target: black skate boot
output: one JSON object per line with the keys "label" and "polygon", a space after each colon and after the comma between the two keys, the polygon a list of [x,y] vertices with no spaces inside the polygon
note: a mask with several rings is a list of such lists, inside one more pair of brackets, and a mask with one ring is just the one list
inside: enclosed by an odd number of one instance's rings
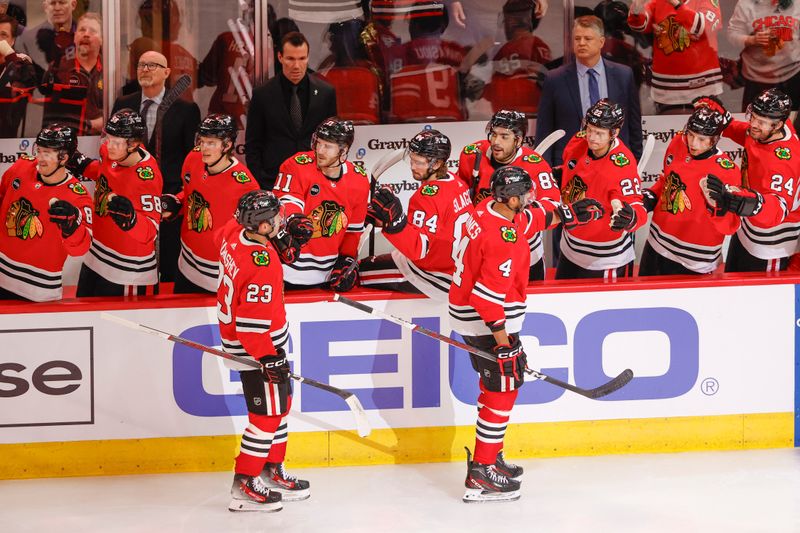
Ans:
{"label": "black skate boot", "polygon": [[494,466],[499,473],[511,479],[518,481],[524,472],[523,467],[506,462],[504,459],[503,451],[500,451],[497,456],[496,461]]}
{"label": "black skate boot", "polygon": [[287,502],[304,500],[310,498],[310,483],[305,480],[300,480],[286,472],[283,463],[266,463],[261,475],[265,485],[272,491],[281,493],[282,497],[282,501]]}
{"label": "black skate boot", "polygon": [[467,448],[467,462],[468,470],[465,484],[466,490],[462,499],[465,503],[509,501],[514,501],[520,499],[520,482],[509,478],[499,473],[494,465],[485,465],[471,461],[471,453]]}
{"label": "black skate boot", "polygon": [[251,511],[274,512],[282,510],[281,497],[281,493],[274,491],[270,491],[264,484],[259,476],[248,476],[244,474],[235,474],[231,491],[232,499],[229,505],[229,511]]}

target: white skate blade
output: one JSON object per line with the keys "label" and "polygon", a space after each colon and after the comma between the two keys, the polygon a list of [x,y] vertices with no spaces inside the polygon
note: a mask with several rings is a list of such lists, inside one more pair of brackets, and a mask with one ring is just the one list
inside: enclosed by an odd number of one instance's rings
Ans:
{"label": "white skate blade", "polygon": [[491,492],[480,489],[466,489],[465,493],[462,499],[465,503],[474,503],[497,502],[515,501],[520,499],[521,494],[519,490],[504,493],[500,492]]}
{"label": "white skate blade", "polygon": [[270,491],[279,492],[282,496],[282,502],[292,502],[305,500],[311,497],[310,488],[301,490],[291,490],[272,484],[268,485]]}
{"label": "white skate blade", "polygon": [[283,507],[281,502],[269,503],[260,503],[250,500],[245,500],[233,498],[230,503],[228,509],[233,512],[245,511],[258,512],[276,512],[281,511]]}

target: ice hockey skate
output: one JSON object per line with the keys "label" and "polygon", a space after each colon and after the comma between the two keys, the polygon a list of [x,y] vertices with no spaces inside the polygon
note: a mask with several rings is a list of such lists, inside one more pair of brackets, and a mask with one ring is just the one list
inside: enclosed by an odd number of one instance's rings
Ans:
{"label": "ice hockey skate", "polygon": [[276,512],[282,510],[281,493],[276,491],[272,491],[264,484],[259,476],[249,476],[242,474],[235,474],[231,490],[232,499],[229,505],[229,511],[249,511]]}
{"label": "ice hockey skate", "polygon": [[283,463],[267,463],[264,468],[261,474],[261,478],[266,486],[273,492],[281,493],[283,502],[290,502],[304,500],[310,498],[310,483],[305,480],[301,480],[294,476],[286,472]]}
{"label": "ice hockey skate", "polygon": [[501,474],[512,480],[519,481],[519,478],[523,475],[524,471],[523,467],[510,463],[506,462],[504,458],[503,451],[500,451],[497,455],[495,465],[495,469]]}
{"label": "ice hockey skate", "polygon": [[467,448],[467,462],[468,470],[465,482],[466,490],[462,499],[466,503],[498,502],[505,501],[517,501],[520,497],[520,482],[509,478],[499,472],[494,465],[485,465],[471,461],[471,453]]}

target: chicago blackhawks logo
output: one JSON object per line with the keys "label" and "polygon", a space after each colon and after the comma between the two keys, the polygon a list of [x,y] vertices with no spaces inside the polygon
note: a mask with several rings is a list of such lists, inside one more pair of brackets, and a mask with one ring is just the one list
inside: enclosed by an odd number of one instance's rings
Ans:
{"label": "chicago blackhawks logo", "polygon": [[437,185],[426,184],[420,189],[420,193],[423,195],[428,196],[433,196],[437,194],[439,190],[439,186]]}
{"label": "chicago blackhawks logo", "polygon": [[675,15],[671,15],[658,24],[654,25],[654,30],[656,46],[662,50],[666,56],[674,52],[683,52],[690,44],[689,31],[675,20]]}
{"label": "chicago blackhawks logo", "polygon": [[145,167],[138,167],[136,170],[139,179],[144,180],[150,180],[154,179],[154,172],[151,166],[147,166]]}
{"label": "chicago blackhawks logo", "polygon": [[686,192],[686,186],[682,181],[677,173],[671,171],[667,177],[664,189],[661,198],[661,209],[674,215],[685,210],[691,210],[691,203]]}
{"label": "chicago blackhawks logo", "polygon": [[36,161],[36,157],[33,156],[28,154],[23,154],[19,157],[25,160],[32,161]]}
{"label": "chicago blackhawks logo", "polygon": [[623,167],[631,163],[625,154],[621,153],[611,154],[610,158],[616,166]]}
{"label": "chicago blackhawks logo", "polygon": [[538,155],[534,153],[535,154],[530,154],[523,157],[523,161],[534,164],[542,162],[543,159]]}
{"label": "chicago blackhawks logo", "polygon": [[735,164],[729,159],[725,157],[721,157],[716,160],[719,165],[724,169],[728,170],[734,168]]}
{"label": "chicago blackhawks logo", "polygon": [[78,195],[86,195],[87,191],[83,185],[79,183],[73,183],[75,184],[70,184],[69,187],[72,191],[74,193]]}
{"label": "chicago blackhawks logo", "polygon": [[23,240],[30,239],[38,236],[41,237],[43,233],[43,226],[39,218],[39,213],[26,198],[22,197],[10,205],[7,213],[6,222],[6,228],[10,237],[16,237]]}
{"label": "chicago blackhawks logo", "polygon": [[199,233],[213,228],[213,220],[209,204],[199,192],[193,191],[189,196],[187,200],[187,209],[186,222],[188,229]]}
{"label": "chicago blackhawks logo", "polygon": [[310,217],[313,227],[312,238],[325,237],[333,237],[342,231],[347,228],[348,218],[344,211],[344,207],[334,201],[329,200],[325,200],[311,212]]}
{"label": "chicago blackhawks logo", "polygon": [[575,135],[576,138],[585,138],[586,136],[586,131],[584,130],[578,131]]}
{"label": "chicago blackhawks logo", "polygon": [[563,196],[564,202],[571,203],[585,198],[588,187],[581,177],[575,174],[569,181],[564,189]]}
{"label": "chicago blackhawks logo", "polygon": [[232,177],[233,177],[235,181],[241,184],[249,183],[251,180],[250,178],[245,172],[241,171],[236,171],[232,173]]}
{"label": "chicago blackhawks logo", "polygon": [[305,154],[301,154],[294,157],[295,162],[302,165],[312,163],[313,159],[307,155]]}
{"label": "chicago blackhawks logo", "polygon": [[465,147],[463,151],[464,154],[474,154],[478,153],[478,146],[475,144],[470,144],[466,146]]}
{"label": "chicago blackhawks logo", "polygon": [[502,226],[500,229],[503,241],[513,243],[517,242],[517,233],[516,229],[512,227]]}
{"label": "chicago blackhawks logo", "polygon": [[366,170],[360,165],[362,164],[354,164],[354,169],[357,173],[362,175],[366,177],[367,175]]}
{"label": "chicago blackhawks logo", "polygon": [[108,213],[108,203],[110,199],[110,195],[113,191],[109,187],[107,179],[104,175],[101,175],[99,181],[98,179],[94,197],[94,207],[95,213],[99,216],[106,216]]}
{"label": "chicago blackhawks logo", "polygon": [[268,266],[270,263],[270,258],[268,252],[264,250],[256,251],[252,252],[253,260],[254,264],[258,266]]}
{"label": "chicago blackhawks logo", "polygon": [[789,148],[785,147],[779,147],[775,149],[775,154],[778,158],[783,160],[787,160],[791,159],[791,153]]}

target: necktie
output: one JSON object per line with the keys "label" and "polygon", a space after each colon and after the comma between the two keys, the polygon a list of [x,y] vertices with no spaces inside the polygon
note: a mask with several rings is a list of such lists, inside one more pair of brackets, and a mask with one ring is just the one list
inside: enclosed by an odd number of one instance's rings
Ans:
{"label": "necktie", "polygon": [[145,124],[146,129],[145,138],[146,141],[149,141],[152,128],[148,120],[148,113],[149,109],[154,103],[154,101],[150,99],[146,99],[143,103],[141,111],[141,116]]}
{"label": "necktie", "polygon": [[598,74],[595,70],[590,68],[588,72],[589,77],[588,78],[589,100],[590,106],[597,102],[600,99],[598,82],[597,79]]}
{"label": "necktie", "polygon": [[289,110],[291,119],[296,131],[300,132],[302,125],[302,112],[301,105],[298,93],[298,86],[293,84],[292,89],[292,95],[290,101],[290,106]]}

